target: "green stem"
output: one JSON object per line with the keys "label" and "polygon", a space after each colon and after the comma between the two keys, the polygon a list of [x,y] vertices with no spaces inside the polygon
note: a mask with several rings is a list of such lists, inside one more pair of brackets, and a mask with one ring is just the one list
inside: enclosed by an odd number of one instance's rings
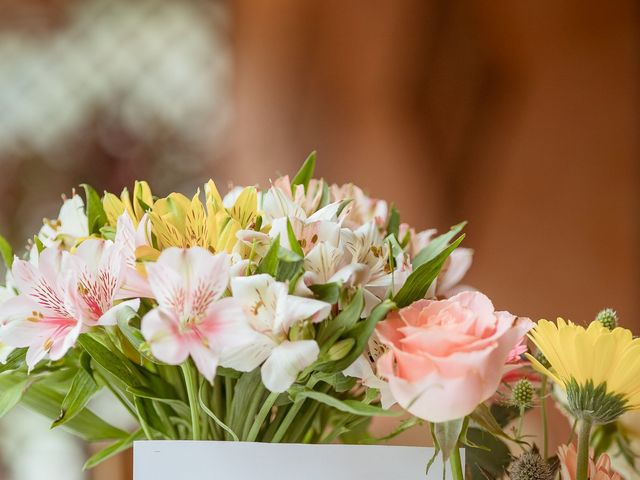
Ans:
{"label": "green stem", "polygon": [[547,460],[548,456],[548,420],[546,400],[547,378],[545,375],[542,380],[540,392],[541,404],[542,425],[543,429],[543,459]]}
{"label": "green stem", "polygon": [[233,380],[229,377],[225,377],[224,381],[225,389],[225,421],[228,425],[230,419],[229,417],[231,413],[231,409],[233,400],[234,388],[234,384]]}
{"label": "green stem", "polygon": [[273,391],[267,398],[255,418],[247,436],[246,441],[252,442],[256,440],[261,427],[267,417],[271,411],[275,402],[278,398],[279,394]]}
{"label": "green stem", "polygon": [[582,421],[579,433],[578,440],[577,467],[577,471],[576,480],[588,480],[589,447],[592,424],[592,420],[584,418]]}
{"label": "green stem", "polygon": [[181,366],[185,381],[191,414],[192,436],[192,440],[201,440],[200,429],[200,413],[196,385],[195,372],[187,359]]}
{"label": "green stem", "polygon": [[[295,400],[293,405],[287,413],[270,443],[280,443],[294,419],[302,407],[305,400],[305,398]],[[318,380],[311,378],[308,382],[306,386],[309,389],[313,389]]]}
{"label": "green stem", "polygon": [[464,475],[461,460],[459,448],[457,445],[451,452],[449,460],[452,472],[452,476],[453,480],[464,480]]}
{"label": "green stem", "polygon": [[525,409],[524,407],[520,407],[519,415],[520,414],[516,435],[516,439],[520,440],[521,438],[523,427],[525,413]]}

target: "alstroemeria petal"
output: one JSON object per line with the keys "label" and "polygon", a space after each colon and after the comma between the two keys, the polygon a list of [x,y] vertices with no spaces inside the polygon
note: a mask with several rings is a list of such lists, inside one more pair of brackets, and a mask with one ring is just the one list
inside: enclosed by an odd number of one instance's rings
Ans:
{"label": "alstroemeria petal", "polygon": [[167,363],[175,365],[182,363],[187,357],[189,353],[189,347],[187,339],[180,336],[178,319],[173,314],[173,312],[161,308],[157,308],[147,313],[142,319],[141,328],[142,333],[145,339],[150,346],[152,354],[161,361]]}
{"label": "alstroemeria petal", "polygon": [[201,374],[211,383],[212,383],[216,373],[219,357],[218,353],[212,350],[201,343],[197,344],[192,344],[189,352],[196,366]]}
{"label": "alstroemeria petal", "polygon": [[117,317],[119,312],[126,308],[130,308],[137,312],[140,305],[140,299],[134,299],[122,302],[117,305],[113,307],[103,314],[100,318],[97,323],[99,325],[113,325],[117,324]]}
{"label": "alstroemeria petal", "polygon": [[262,380],[266,388],[273,392],[283,392],[289,389],[296,379],[298,374],[305,368],[313,363],[317,358],[319,354],[319,348],[316,342],[312,340],[306,340],[293,342],[285,341],[273,350],[270,356],[261,368]]}
{"label": "alstroemeria petal", "polygon": [[251,371],[261,365],[269,356],[272,350],[276,347],[276,343],[267,336],[254,331],[252,336],[245,344],[230,348],[225,348],[222,353],[221,364],[222,366],[245,372]]}
{"label": "alstroemeria petal", "polygon": [[291,295],[287,295],[286,302],[283,302],[284,308],[283,314],[285,319],[284,326],[286,332],[293,325],[301,321],[309,318],[314,322],[319,322],[325,319],[329,315],[331,308],[331,304],[319,300]]}

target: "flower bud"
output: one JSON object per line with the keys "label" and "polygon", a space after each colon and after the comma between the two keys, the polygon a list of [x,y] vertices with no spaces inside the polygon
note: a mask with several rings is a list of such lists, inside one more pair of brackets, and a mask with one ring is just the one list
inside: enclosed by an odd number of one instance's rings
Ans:
{"label": "flower bud", "polygon": [[618,319],[616,311],[610,308],[607,308],[600,311],[596,316],[595,321],[599,321],[604,326],[610,330],[615,329],[618,325]]}
{"label": "flower bud", "polygon": [[508,468],[509,478],[512,480],[553,480],[554,477],[552,469],[549,465],[536,451],[532,452],[526,452],[512,462]]}
{"label": "flower bud", "polygon": [[532,383],[526,379],[520,379],[515,385],[511,393],[511,403],[515,406],[521,408],[527,408],[531,406],[533,400],[534,390]]}
{"label": "flower bud", "polygon": [[309,321],[303,321],[305,322],[298,323],[292,326],[289,331],[289,338],[291,341],[308,340],[315,338],[315,329],[313,323]]}
{"label": "flower bud", "polygon": [[329,349],[328,354],[329,359],[333,361],[337,361],[342,359],[347,356],[352,349],[356,341],[352,338],[347,338],[337,342]]}

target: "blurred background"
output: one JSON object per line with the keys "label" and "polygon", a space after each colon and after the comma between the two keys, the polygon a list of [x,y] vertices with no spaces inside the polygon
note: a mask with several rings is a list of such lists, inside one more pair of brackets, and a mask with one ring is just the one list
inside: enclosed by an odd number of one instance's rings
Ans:
{"label": "blurred background", "polygon": [[[395,201],[405,220],[420,228],[443,228],[468,219],[466,244],[476,250],[474,265],[466,281],[491,296],[497,307],[534,318],[562,316],[587,323],[604,306],[616,307],[625,326],[640,330],[640,4],[634,0],[537,2],[436,0],[352,1],[249,0],[229,1],[199,0],[0,0],[0,231],[18,248],[38,229],[43,217],[56,217],[61,196],[84,182],[116,192],[144,177],[160,195],[176,190],[188,193],[211,176],[219,183],[266,184],[279,173],[292,173],[311,150],[319,150],[318,173],[331,182],[356,182],[372,195]],[[127,479],[131,456],[123,454],[89,473],[77,473],[89,449],[61,432],[48,430],[48,422],[18,409],[0,423],[0,478],[27,480],[43,474],[52,479]],[[555,434],[564,440],[564,426]]]}

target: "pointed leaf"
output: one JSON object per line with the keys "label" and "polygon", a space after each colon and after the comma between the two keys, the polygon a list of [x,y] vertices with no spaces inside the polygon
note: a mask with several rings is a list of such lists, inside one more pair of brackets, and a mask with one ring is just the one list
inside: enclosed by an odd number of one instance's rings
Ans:
{"label": "pointed leaf", "polygon": [[107,222],[107,217],[101,199],[95,190],[89,184],[81,184],[85,191],[86,201],[86,214],[88,222],[88,229],[90,234],[100,234],[100,228],[104,226]]}
{"label": "pointed leaf", "polygon": [[52,424],[51,428],[59,426],[67,422],[81,412],[99,388],[92,376],[83,368],[79,368],[62,403],[60,414]]}
{"label": "pointed leaf", "polygon": [[307,158],[300,169],[295,176],[292,181],[292,189],[297,185],[303,185],[306,192],[309,183],[313,176],[315,165],[317,153],[316,151],[313,151]]}
{"label": "pointed leaf", "polygon": [[334,408],[340,411],[351,414],[361,416],[380,416],[393,417],[401,415],[401,412],[387,410],[377,406],[371,405],[355,400],[340,400],[333,396],[318,391],[310,390],[305,390],[295,394],[296,399],[308,398],[319,402]]}
{"label": "pointed leaf", "polygon": [[21,400],[27,385],[27,380],[25,379],[7,388],[0,391],[0,419],[15,407]]}
{"label": "pointed leaf", "polygon": [[451,253],[456,249],[465,237],[462,235],[445,249],[432,259],[421,265],[411,273],[407,280],[400,290],[394,298],[394,302],[401,308],[406,306],[424,297],[431,284],[437,277],[444,263]]}
{"label": "pointed leaf", "polygon": [[436,257],[449,243],[465,226],[467,222],[462,222],[452,227],[447,233],[446,233],[439,236],[434,239],[413,258],[412,263],[413,268],[416,269],[425,263]]}
{"label": "pointed leaf", "polygon": [[273,240],[269,249],[258,265],[256,270],[256,274],[260,274],[265,273],[275,277],[277,272],[278,264],[279,261],[278,256],[280,248],[280,239],[279,235]]}
{"label": "pointed leaf", "polygon": [[12,248],[10,244],[6,239],[6,238],[0,235],[0,253],[4,261],[7,270],[11,270],[13,261],[13,252]]}
{"label": "pointed leaf", "polygon": [[102,462],[131,447],[134,441],[145,439],[144,432],[140,429],[138,429],[125,438],[124,438],[113,443],[91,456],[86,462],[82,468],[86,470],[93,468]]}

